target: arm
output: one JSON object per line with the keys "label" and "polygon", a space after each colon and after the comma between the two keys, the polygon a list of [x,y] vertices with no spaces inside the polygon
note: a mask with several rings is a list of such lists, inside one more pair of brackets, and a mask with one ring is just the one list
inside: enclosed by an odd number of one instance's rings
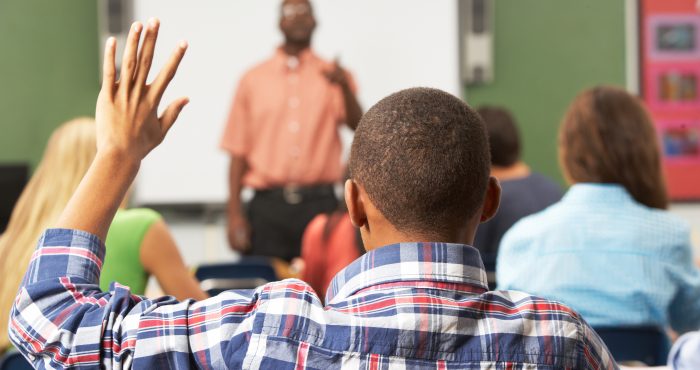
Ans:
{"label": "arm", "polygon": [[242,212],[241,202],[240,197],[242,189],[242,180],[244,175],[247,171],[247,163],[244,156],[232,155],[230,164],[229,175],[229,188],[230,192],[228,206],[228,238],[230,247],[235,250],[240,252],[244,252],[250,248],[250,236],[251,230],[248,222]]}
{"label": "arm", "polygon": [[581,330],[581,335],[582,347],[578,347],[583,351],[578,353],[578,366],[574,367],[577,369],[582,369],[599,370],[606,369],[610,370],[619,368],[612,356],[607,347],[598,335],[581,317],[576,314]]}
{"label": "arm", "polygon": [[362,109],[355,95],[354,90],[347,72],[339,65],[338,60],[334,64],[334,68],[330,71],[325,72],[326,77],[333,83],[338,85],[341,89],[345,111],[345,122],[352,130],[356,129],[362,116]]}
{"label": "arm", "polygon": [[691,333],[687,333],[678,339],[671,350],[668,359],[668,367],[674,369],[696,369],[700,368],[700,332],[695,332]]}
{"label": "arm", "polygon": [[356,129],[359,123],[362,116],[362,109],[354,93],[347,82],[346,78],[346,83],[341,85],[342,92],[346,115],[346,123],[352,130]]}
{"label": "arm", "polygon": [[672,329],[680,334],[700,328],[700,271],[693,263],[690,239],[690,232],[686,226],[682,232],[677,233],[678,237],[683,238],[675,245],[670,247],[671,251],[670,260],[665,260],[667,271],[672,275],[672,280],[676,286],[676,294],[669,307],[669,313],[670,325]]}
{"label": "arm", "polygon": [[[37,367],[65,368],[79,366],[108,368],[130,366],[138,368],[161,368],[164,363],[180,367],[188,367],[193,363],[209,368],[223,360],[214,353],[209,353],[207,343],[225,341],[221,345],[246,353],[250,330],[238,328],[246,320],[253,319],[260,290],[247,292],[232,292],[226,296],[225,304],[217,297],[196,303],[165,298],[150,300],[131,295],[128,288],[116,284],[113,294],[99,291],[99,276],[105,251],[102,241],[115,212],[145,155],[161,142],[188,100],[182,97],[170,105],[161,116],[156,115],[158,106],[165,89],[174,75],[187,46],[182,42],[151,85],[145,85],[152,58],[158,27],[157,20],[149,22],[140,55],[137,48],[142,27],[138,22],[134,24],[127,39],[123,64],[122,81],[115,83],[115,43],[113,38],[108,41],[106,49],[103,82],[96,109],[98,155],[60,217],[57,226],[65,229],[49,229],[42,236],[14,303],[10,318],[10,338],[20,351]],[[209,321],[203,326],[204,316]]]}
{"label": "arm", "polygon": [[100,240],[104,240],[113,217],[138,171],[142,159],[161,142],[188,101],[185,97],[179,98],[168,107],[159,118],[157,114],[158,105],[166,88],[172,79],[186,50],[187,43],[181,42],[166,65],[150,86],[145,83],[152,61],[158,26],[154,20],[148,27],[140,55],[137,59],[137,50],[142,27],[138,22],[133,25],[128,37],[123,56],[121,76],[135,76],[132,78],[123,78],[117,83],[115,79],[116,71],[114,61],[117,43],[110,37],[105,51],[103,71],[103,84],[98,97],[96,110],[97,152],[96,157],[56,224],[56,228],[77,229],[96,235]]}
{"label": "arm", "polygon": [[165,293],[174,296],[179,300],[190,298],[197,300],[204,300],[209,296],[201,289],[197,281],[188,270],[183,261],[175,242],[164,221],[160,219],[150,227],[145,236],[140,251],[140,259],[142,264],[149,273],[154,275]]}

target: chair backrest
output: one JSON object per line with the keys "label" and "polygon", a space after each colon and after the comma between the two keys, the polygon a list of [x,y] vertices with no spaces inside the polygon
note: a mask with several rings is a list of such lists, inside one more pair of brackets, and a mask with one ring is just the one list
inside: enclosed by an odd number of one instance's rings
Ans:
{"label": "chair backrest", "polygon": [[32,370],[33,367],[20,353],[13,350],[4,355],[0,360],[0,370]]}
{"label": "chair backrest", "polygon": [[269,282],[278,280],[277,276],[273,267],[268,259],[259,257],[244,257],[240,261],[233,263],[212,264],[202,265],[197,268],[195,272],[195,276],[200,282],[200,287],[210,295],[216,295],[226,290],[239,289],[252,289]]}
{"label": "chair backrest", "polygon": [[14,207],[17,201],[29,179],[29,166],[25,164],[0,164],[0,235],[5,230]]}
{"label": "chair backrest", "polygon": [[665,365],[670,347],[670,342],[664,331],[655,327],[596,327],[595,330],[605,343],[616,362],[620,363],[637,361],[642,362],[649,366],[656,366]]}

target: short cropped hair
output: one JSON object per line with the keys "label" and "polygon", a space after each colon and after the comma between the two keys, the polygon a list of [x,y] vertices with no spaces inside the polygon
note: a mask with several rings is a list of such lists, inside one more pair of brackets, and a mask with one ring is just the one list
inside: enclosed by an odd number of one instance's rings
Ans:
{"label": "short cropped hair", "polygon": [[508,167],[517,163],[520,158],[521,152],[521,146],[520,135],[516,121],[511,112],[504,108],[495,106],[482,106],[476,109],[484,122],[488,133],[492,165],[500,167]]}
{"label": "short cropped hair", "polygon": [[416,232],[431,235],[452,231],[461,226],[480,209],[484,200],[490,172],[490,159],[487,135],[483,122],[477,113],[461,100],[443,91],[429,88],[412,88],[397,92],[379,101],[363,116],[356,130],[349,161],[350,176],[353,180],[362,185],[371,201],[391,224],[401,232]]}

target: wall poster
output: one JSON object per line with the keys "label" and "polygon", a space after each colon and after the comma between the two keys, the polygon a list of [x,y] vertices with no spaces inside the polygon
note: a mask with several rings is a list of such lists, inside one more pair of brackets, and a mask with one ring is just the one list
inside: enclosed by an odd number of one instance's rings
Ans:
{"label": "wall poster", "polygon": [[641,94],[651,113],[657,128],[669,194],[672,200],[700,200],[700,13],[696,6],[696,0],[640,0],[640,50]]}

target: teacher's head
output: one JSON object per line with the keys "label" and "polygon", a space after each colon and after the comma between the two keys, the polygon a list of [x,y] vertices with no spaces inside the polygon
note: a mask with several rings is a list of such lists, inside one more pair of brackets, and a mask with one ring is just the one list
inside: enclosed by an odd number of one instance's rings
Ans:
{"label": "teacher's head", "polygon": [[316,26],[316,21],[313,12],[312,4],[307,0],[284,0],[281,6],[281,10],[279,27],[284,35],[286,44],[305,45],[310,44],[313,32]]}

